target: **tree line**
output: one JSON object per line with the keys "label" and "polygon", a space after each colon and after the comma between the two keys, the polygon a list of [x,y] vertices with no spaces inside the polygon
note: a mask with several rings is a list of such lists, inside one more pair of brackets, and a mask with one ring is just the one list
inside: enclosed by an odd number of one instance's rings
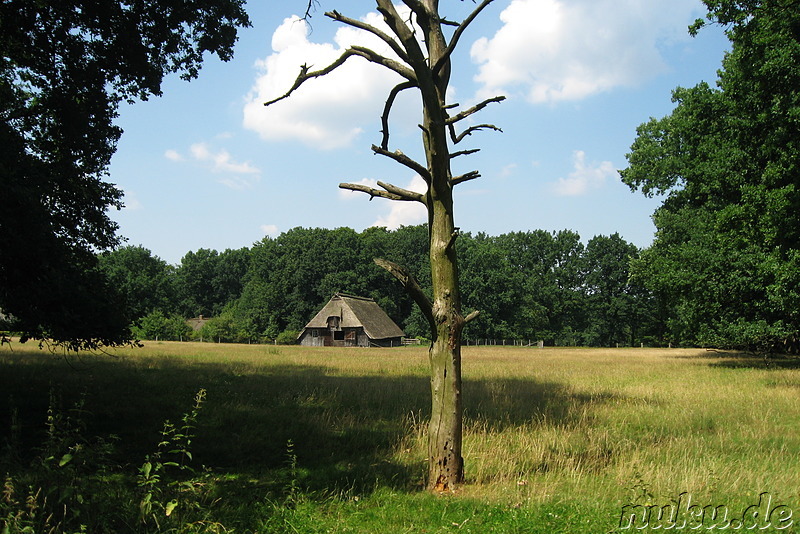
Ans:
{"label": "tree line", "polygon": [[[426,292],[431,292],[427,250],[428,236],[427,225],[401,227],[393,231],[377,227],[358,232],[351,229],[295,228],[274,238],[267,237],[248,248],[219,251],[204,249],[186,253],[178,265],[171,265],[140,246],[122,247],[99,255],[101,269],[119,294],[135,335],[140,338],[185,339],[190,335],[185,319],[202,315],[211,318],[202,335],[215,340],[242,342],[261,341],[292,341],[297,333],[336,291],[372,297],[410,337],[426,338],[429,334],[427,320],[393,277],[373,263],[373,257],[385,258],[408,267]],[[542,340],[549,345],[656,345],[669,343],[653,295],[629,279],[629,265],[641,252],[617,234],[594,237],[584,244],[577,232],[537,230],[496,235],[463,233],[457,242],[465,312],[480,309],[480,318],[468,324],[463,335],[468,342],[486,339]]]}

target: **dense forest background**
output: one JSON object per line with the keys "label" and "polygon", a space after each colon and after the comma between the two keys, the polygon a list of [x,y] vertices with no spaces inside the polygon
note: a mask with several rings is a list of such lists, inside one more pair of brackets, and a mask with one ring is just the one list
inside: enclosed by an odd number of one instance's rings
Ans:
{"label": "dense forest background", "polygon": [[[101,265],[127,306],[134,335],[141,339],[187,339],[191,334],[184,319],[201,315],[213,318],[200,333],[206,339],[233,342],[293,342],[297,333],[337,291],[373,298],[412,337],[425,338],[428,334],[427,323],[399,283],[371,261],[383,257],[409,267],[425,290],[430,289],[426,225],[402,227],[393,231],[374,226],[359,233],[351,229],[295,228],[275,238],[266,237],[249,248],[220,251],[204,249],[186,253],[178,266],[171,266],[141,246],[126,246],[100,255]],[[538,230],[493,236],[464,233],[457,242],[465,313],[477,308],[482,314],[465,329],[467,342],[490,340],[544,341],[547,345],[661,345],[682,341],[670,337],[666,317],[654,296],[629,279],[629,264],[641,251],[617,235],[592,237],[585,245],[577,233],[567,230],[556,232]]]}

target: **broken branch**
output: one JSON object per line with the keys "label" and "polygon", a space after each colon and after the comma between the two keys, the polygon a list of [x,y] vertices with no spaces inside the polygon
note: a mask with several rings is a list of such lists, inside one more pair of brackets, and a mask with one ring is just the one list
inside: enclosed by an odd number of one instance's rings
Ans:
{"label": "broken branch", "polygon": [[363,184],[342,183],[338,184],[340,188],[359,192],[363,192],[370,195],[370,200],[375,197],[379,197],[399,201],[416,201],[425,204],[425,197],[421,194],[379,181],[378,184],[383,190],[373,188]]}
{"label": "broken branch", "polygon": [[335,10],[325,13],[326,16],[340,22],[371,33],[379,38],[389,45],[396,54],[404,61],[408,62],[408,57],[405,51],[396,40],[379,29],[365,22],[347,17]]}
{"label": "broken branch", "polygon": [[410,81],[416,82],[416,75],[412,69],[406,65],[394,60],[381,55],[365,47],[354,45],[349,48],[355,52],[355,54],[363,57],[371,62],[381,65],[393,71]]}
{"label": "broken branch", "polygon": [[366,186],[362,184],[340,183],[338,188],[367,193],[370,197],[370,200],[377,196],[377,197],[386,198],[390,200],[405,200],[398,195]]}
{"label": "broken branch", "polygon": [[310,19],[312,10],[315,9],[315,5],[319,5],[317,0],[308,0],[306,8],[304,18],[303,16],[301,20],[308,22],[308,19]]}
{"label": "broken branch", "polygon": [[431,302],[425,294],[416,280],[406,268],[387,260],[376,258],[373,260],[375,264],[385,269],[400,282],[412,298],[417,304],[429,323],[432,333],[436,333],[436,325],[433,314],[433,307]]}
{"label": "broken branch", "polygon": [[471,312],[464,318],[464,324],[466,324],[477,318],[480,314],[480,310],[475,310]]}
{"label": "broken branch", "polygon": [[[404,22],[402,18],[397,11],[392,0],[377,0],[377,11],[382,14],[387,24],[400,41],[408,57],[408,62],[410,65],[419,66],[426,64],[426,58],[420,46],[416,36],[412,28]],[[413,11],[414,7],[405,2],[410,7]]]}
{"label": "broken branch", "polygon": [[449,59],[457,45],[462,34],[483,9],[489,5],[494,0],[483,0],[479,6],[462,22],[457,27],[445,51],[435,64],[432,70],[434,74],[438,75]]}
{"label": "broken branch", "polygon": [[472,154],[480,151],[479,147],[474,149],[471,149],[454,152],[453,151],[450,155],[451,159],[459,156]]}
{"label": "broken branch", "polygon": [[389,192],[397,195],[403,197],[403,200],[413,201],[417,201],[421,203],[426,204],[425,196],[423,194],[412,191],[387,183],[378,180],[377,185]]}
{"label": "broken branch", "polygon": [[342,65],[351,57],[355,56],[359,56],[364,58],[371,62],[379,64],[392,70],[404,77],[410,80],[415,80],[415,74],[411,69],[395,61],[380,55],[367,48],[358,46],[352,46],[343,52],[341,56],[332,63],[326,67],[316,71],[311,71],[309,65],[303,64],[300,68],[300,72],[292,86],[284,95],[267,102],[263,105],[268,106],[287,98],[304,83],[308,80],[329,74]]}
{"label": "broken branch", "polygon": [[407,156],[399,150],[392,152],[376,145],[372,145],[373,152],[387,157],[409,168],[418,174],[428,183],[430,183],[431,179],[430,173],[426,167],[415,161]]}
{"label": "broken branch", "polygon": [[500,132],[502,133],[502,129],[490,124],[482,124],[474,126],[468,128],[463,132],[459,135],[456,135],[452,123],[450,127],[451,138],[454,144],[457,144],[461,141],[467,136],[472,134],[474,132],[483,129],[489,129]]}
{"label": "broken branch", "polygon": [[497,102],[501,102],[507,98],[501,95],[485,100],[474,106],[453,116],[446,119],[447,125],[454,124],[481,110],[491,103]]}
{"label": "broken branch", "polygon": [[389,115],[395,99],[400,92],[404,90],[416,87],[416,83],[410,81],[406,81],[394,87],[390,92],[387,98],[383,112],[381,116],[382,130],[382,135],[381,148],[388,151],[389,131]]}
{"label": "broken branch", "polygon": [[477,171],[471,171],[465,174],[452,178],[450,181],[451,185],[454,186],[467,181],[479,178],[482,175]]}

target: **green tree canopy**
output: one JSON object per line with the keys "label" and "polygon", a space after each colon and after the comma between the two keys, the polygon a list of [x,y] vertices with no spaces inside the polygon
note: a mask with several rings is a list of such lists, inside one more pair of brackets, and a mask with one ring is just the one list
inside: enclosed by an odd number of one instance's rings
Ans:
{"label": "green tree canopy", "polygon": [[[653,218],[658,230],[655,242],[636,265],[636,276],[663,299],[670,309],[672,338],[681,342],[765,350],[796,350],[800,321],[800,179],[800,11],[797,0],[706,0],[709,21],[726,25],[733,49],[724,58],[716,89],[704,83],[690,89],[677,88],[672,96],[677,108],[668,116],[642,125],[628,157],[630,165],[622,174],[624,183],[649,195],[663,194],[667,197]],[[696,31],[705,23],[699,20],[691,30]]]}
{"label": "green tree canopy", "polygon": [[174,268],[158,257],[153,255],[150,250],[140,246],[125,246],[112,251],[107,251],[99,256],[100,268],[111,284],[123,297],[127,313],[133,321],[144,317],[156,309],[166,314],[175,311],[175,300]]}
{"label": "green tree canopy", "polygon": [[107,209],[122,207],[122,192],[106,181],[108,166],[122,130],[114,124],[119,103],[161,94],[161,82],[168,73],[180,73],[185,80],[196,77],[206,51],[230,59],[238,28],[250,24],[241,0],[40,0],[7,0],[0,3],[0,173],[3,204],[0,213],[0,240],[5,248],[0,258],[0,309],[14,317],[14,327],[28,337],[47,337],[75,348],[117,343],[126,339],[125,320],[96,266],[95,252],[119,245],[116,224],[108,218]]}

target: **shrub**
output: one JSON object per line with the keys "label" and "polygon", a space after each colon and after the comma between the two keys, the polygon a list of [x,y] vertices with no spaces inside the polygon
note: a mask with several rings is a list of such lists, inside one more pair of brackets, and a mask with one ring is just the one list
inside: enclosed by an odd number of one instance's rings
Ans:
{"label": "shrub", "polygon": [[299,333],[298,331],[294,330],[287,329],[280,333],[276,338],[276,343],[284,345],[289,345],[296,344]]}

